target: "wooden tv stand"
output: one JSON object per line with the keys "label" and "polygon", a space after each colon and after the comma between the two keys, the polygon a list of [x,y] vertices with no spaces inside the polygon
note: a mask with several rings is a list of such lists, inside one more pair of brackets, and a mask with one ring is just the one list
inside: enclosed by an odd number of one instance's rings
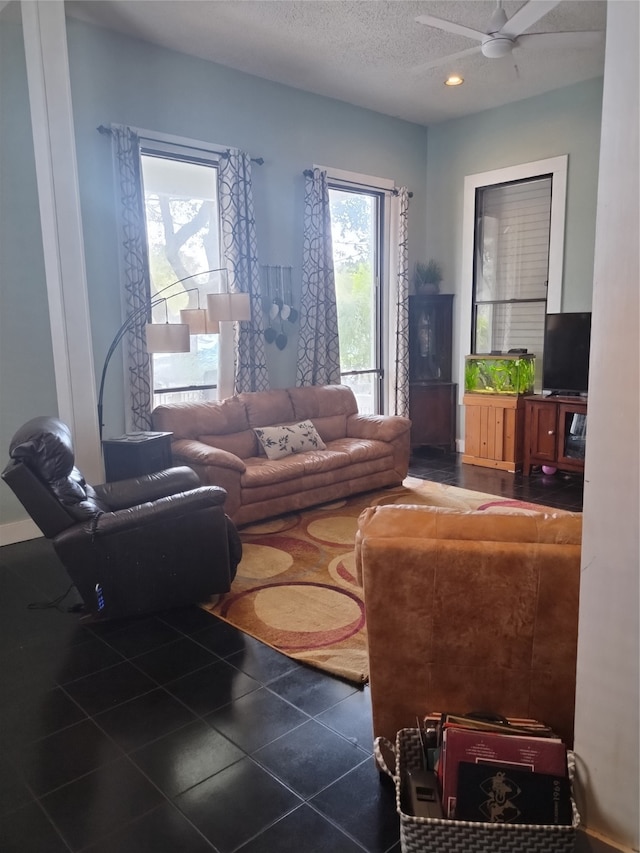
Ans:
{"label": "wooden tv stand", "polygon": [[586,435],[587,398],[576,396],[556,396],[532,395],[524,398],[525,418],[523,476],[529,476],[533,465],[546,465],[570,472],[583,472]]}

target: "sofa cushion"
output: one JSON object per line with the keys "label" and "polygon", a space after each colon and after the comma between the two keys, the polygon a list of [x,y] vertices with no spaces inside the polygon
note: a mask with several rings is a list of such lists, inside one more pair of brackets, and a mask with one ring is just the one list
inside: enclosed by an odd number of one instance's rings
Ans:
{"label": "sofa cushion", "polygon": [[254,431],[268,458],[274,460],[293,454],[311,450],[324,450],[326,446],[318,434],[312,422],[307,420],[294,424],[285,424],[271,427],[257,428]]}
{"label": "sofa cushion", "polygon": [[341,414],[348,416],[358,413],[358,406],[354,393],[350,387],[341,385],[329,385],[325,386],[302,386],[287,389],[295,414],[289,420],[298,420],[311,419],[315,422],[317,418]]}
{"label": "sofa cushion", "polygon": [[352,463],[360,462],[392,456],[393,452],[392,448],[385,442],[373,440],[341,438],[331,442],[328,446],[333,450],[343,452],[347,455]]}
{"label": "sofa cushion", "polygon": [[225,434],[203,435],[199,436],[199,440],[205,444],[234,454],[242,459],[254,456],[258,453],[258,442],[255,434],[253,430],[249,429],[240,431],[236,433]]}
{"label": "sofa cushion", "polygon": [[154,429],[173,432],[173,441],[184,438],[195,439],[203,435],[214,435],[235,433],[249,428],[245,406],[237,395],[218,402],[187,402],[161,405],[155,408],[152,414]]}
{"label": "sofa cushion", "polygon": [[304,478],[314,474],[325,473],[329,475],[339,469],[349,469],[352,464],[349,459],[348,455],[343,452],[328,449],[323,451],[310,451],[303,453],[291,455],[277,460],[270,460],[263,457],[256,457],[245,460],[246,469],[240,480],[244,495],[249,490],[289,482],[293,483],[298,491],[306,486]]}
{"label": "sofa cushion", "polygon": [[325,443],[345,437],[347,433],[347,416],[344,414],[336,414],[338,415],[315,417],[313,419],[313,423],[320,436]]}
{"label": "sofa cushion", "polygon": [[252,428],[270,426],[275,424],[292,423],[303,419],[296,416],[287,391],[282,389],[273,389],[268,391],[258,392],[244,392],[237,396],[245,407],[249,426]]}

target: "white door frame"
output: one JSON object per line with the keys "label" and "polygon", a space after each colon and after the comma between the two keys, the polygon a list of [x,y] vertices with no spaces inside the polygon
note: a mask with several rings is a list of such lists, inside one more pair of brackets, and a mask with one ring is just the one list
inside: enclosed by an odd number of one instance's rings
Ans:
{"label": "white door frame", "polygon": [[562,295],[568,154],[556,157],[466,176],[464,183],[463,232],[462,239],[462,277],[459,297],[457,301],[458,357],[456,371],[458,378],[459,404],[462,405],[464,390],[464,374],[465,356],[470,354],[472,312],[476,190],[488,186],[538,177],[551,174],[552,181],[549,262],[549,274],[547,294],[547,314],[561,311]]}
{"label": "white door frame", "polygon": [[96,388],[88,299],[69,72],[64,3],[60,0],[22,0],[21,7],[45,269],[59,417],[68,424],[72,432],[77,463],[89,481],[100,482],[104,478],[98,428]]}

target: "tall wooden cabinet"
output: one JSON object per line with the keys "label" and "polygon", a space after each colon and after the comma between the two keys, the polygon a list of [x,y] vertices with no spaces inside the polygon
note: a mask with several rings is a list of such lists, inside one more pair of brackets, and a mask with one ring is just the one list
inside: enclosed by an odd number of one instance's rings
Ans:
{"label": "tall wooden cabinet", "polygon": [[452,382],[452,320],[453,294],[442,294],[426,295],[418,294],[409,296],[409,363],[411,438],[412,447],[424,445],[440,446],[451,451],[455,450],[456,414],[456,384]]}

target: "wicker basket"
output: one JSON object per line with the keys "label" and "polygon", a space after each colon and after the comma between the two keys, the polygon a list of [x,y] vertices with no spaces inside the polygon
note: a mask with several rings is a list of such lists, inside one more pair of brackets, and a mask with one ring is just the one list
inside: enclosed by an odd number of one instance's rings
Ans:
{"label": "wicker basket", "polygon": [[[401,805],[401,780],[407,770],[418,770],[422,768],[422,747],[418,729],[402,729],[397,734],[395,747],[385,738],[375,738],[375,754],[379,767],[394,780],[396,792],[396,806],[400,819],[401,847],[402,853],[573,853],[577,828],[581,822],[575,803],[572,798],[573,822],[571,826],[508,824],[497,824],[440,819],[423,818],[403,813]],[[382,746],[395,755],[395,773],[389,769],[382,753]],[[573,778],[575,766],[574,753],[568,752],[569,777]]]}

